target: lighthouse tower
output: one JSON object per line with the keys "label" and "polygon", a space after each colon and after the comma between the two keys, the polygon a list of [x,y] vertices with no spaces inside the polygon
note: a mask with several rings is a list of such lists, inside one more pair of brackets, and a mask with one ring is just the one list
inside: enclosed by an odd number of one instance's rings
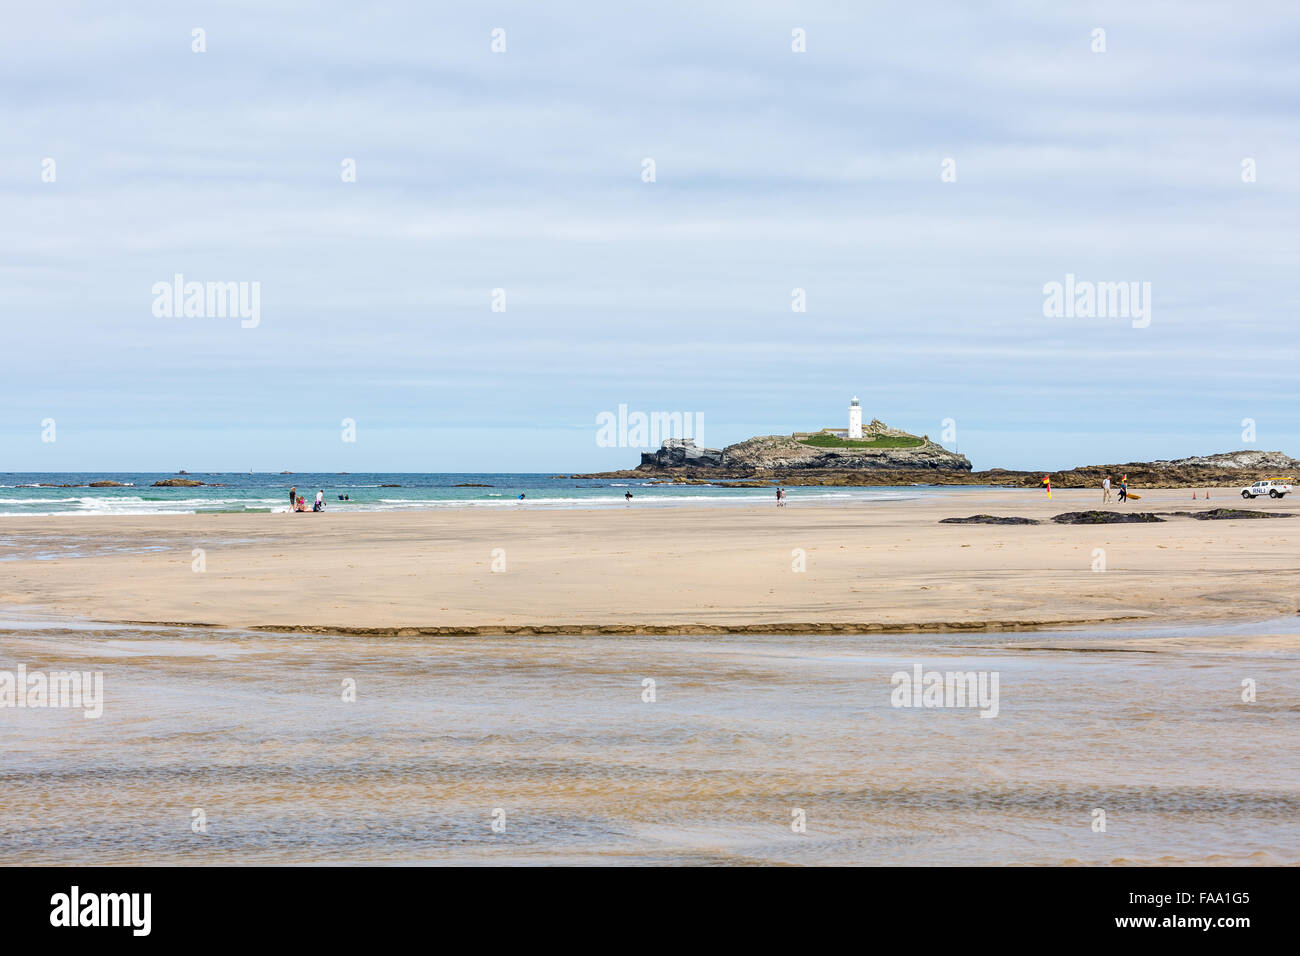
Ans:
{"label": "lighthouse tower", "polygon": [[849,407],[849,418],[848,435],[849,439],[860,439],[863,437],[861,408],[858,397],[854,395]]}

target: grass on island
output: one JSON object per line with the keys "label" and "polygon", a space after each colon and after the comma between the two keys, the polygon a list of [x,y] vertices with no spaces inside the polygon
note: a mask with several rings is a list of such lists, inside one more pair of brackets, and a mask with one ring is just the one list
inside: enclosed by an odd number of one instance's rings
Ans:
{"label": "grass on island", "polygon": [[798,440],[804,445],[821,448],[900,448],[917,447],[924,444],[924,439],[913,436],[898,436],[882,435],[860,440],[846,439],[833,435],[823,435],[819,434]]}

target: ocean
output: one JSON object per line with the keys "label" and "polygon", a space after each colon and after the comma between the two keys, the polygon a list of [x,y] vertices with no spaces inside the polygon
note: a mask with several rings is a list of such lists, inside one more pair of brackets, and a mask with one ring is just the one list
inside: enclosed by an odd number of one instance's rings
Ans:
{"label": "ocean", "polygon": [[[394,511],[435,508],[597,507],[626,505],[625,493],[632,492],[637,505],[728,505],[774,499],[774,488],[727,488],[714,485],[656,484],[645,479],[574,479],[546,474],[410,473],[300,474],[193,473],[189,474],[117,473],[0,473],[0,516],[82,514],[138,515],[208,513],[266,513],[288,510],[288,490],[294,485],[310,506],[318,490],[323,490],[328,511]],[[892,487],[814,487],[790,488],[789,498],[828,504],[907,499],[950,490],[920,486]],[[152,487],[156,481],[180,477],[205,482],[203,487]],[[87,488],[96,481],[114,481],[124,487]]]}

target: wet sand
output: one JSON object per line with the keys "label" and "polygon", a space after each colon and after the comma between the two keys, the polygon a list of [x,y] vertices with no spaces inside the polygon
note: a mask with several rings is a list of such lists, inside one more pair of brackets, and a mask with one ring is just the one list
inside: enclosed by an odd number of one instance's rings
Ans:
{"label": "wet sand", "polygon": [[[0,768],[0,859],[8,864],[395,863],[506,864],[1300,864],[1300,755],[1294,745],[1300,705],[1300,627],[1291,619],[1229,628],[1089,628],[1065,632],[872,636],[450,638],[336,637],[196,629],[50,627],[0,622],[0,666],[103,671],[104,714],[88,721],[78,710],[0,710],[6,749]],[[998,716],[988,720],[972,709],[895,708],[890,676],[918,664],[926,669],[990,671],[1000,675]],[[1254,702],[1240,698],[1244,679],[1258,683]],[[343,700],[344,682],[355,681],[356,700]]]}
{"label": "wet sand", "polygon": [[[0,519],[0,605],[100,621],[194,624],[365,634],[818,633],[1031,627],[1074,622],[1223,620],[1296,614],[1300,586],[1300,518],[1220,521],[1173,518],[1162,524],[997,526],[939,524],[939,519],[981,513],[1047,518],[1059,512],[1099,507],[1100,492],[1061,490],[1049,502],[1041,491],[956,489],[940,498],[834,506],[801,504],[794,488],[788,505],[700,508],[622,507],[599,509],[237,515],[71,516]],[[1300,502],[1239,499],[1231,489],[1218,489],[1209,502],[1182,491],[1150,491],[1121,510],[1188,511],[1217,507],[1300,513]]]}

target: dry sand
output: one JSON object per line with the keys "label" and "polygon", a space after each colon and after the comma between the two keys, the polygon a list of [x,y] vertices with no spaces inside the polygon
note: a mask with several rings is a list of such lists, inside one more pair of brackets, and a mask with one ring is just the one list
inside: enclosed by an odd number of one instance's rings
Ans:
{"label": "dry sand", "polygon": [[[447,510],[418,512],[119,517],[0,518],[0,605],[96,620],[381,633],[410,628],[429,633],[581,633],[814,632],[984,628],[1118,620],[1189,621],[1295,615],[1300,584],[1300,519],[1202,521],[1180,516],[1161,524],[997,526],[939,524],[939,518],[986,513],[1040,518],[1099,506],[1099,491],[1059,490],[1049,503],[1042,491],[957,489],[942,497],[838,506],[801,505],[795,488],[786,509],[771,504],[700,508],[622,507],[581,510]],[[1300,501],[1241,500],[1232,489],[1219,489],[1208,503],[1182,491],[1143,491],[1143,499],[1114,509],[1169,511],[1228,507],[1300,513]],[[69,544],[87,556],[47,559]],[[494,549],[504,551],[505,571],[493,572]],[[1097,548],[1104,550],[1105,572],[1093,571]],[[196,571],[194,549],[203,549],[206,570]],[[797,549],[805,555],[806,571],[796,572]]]}

